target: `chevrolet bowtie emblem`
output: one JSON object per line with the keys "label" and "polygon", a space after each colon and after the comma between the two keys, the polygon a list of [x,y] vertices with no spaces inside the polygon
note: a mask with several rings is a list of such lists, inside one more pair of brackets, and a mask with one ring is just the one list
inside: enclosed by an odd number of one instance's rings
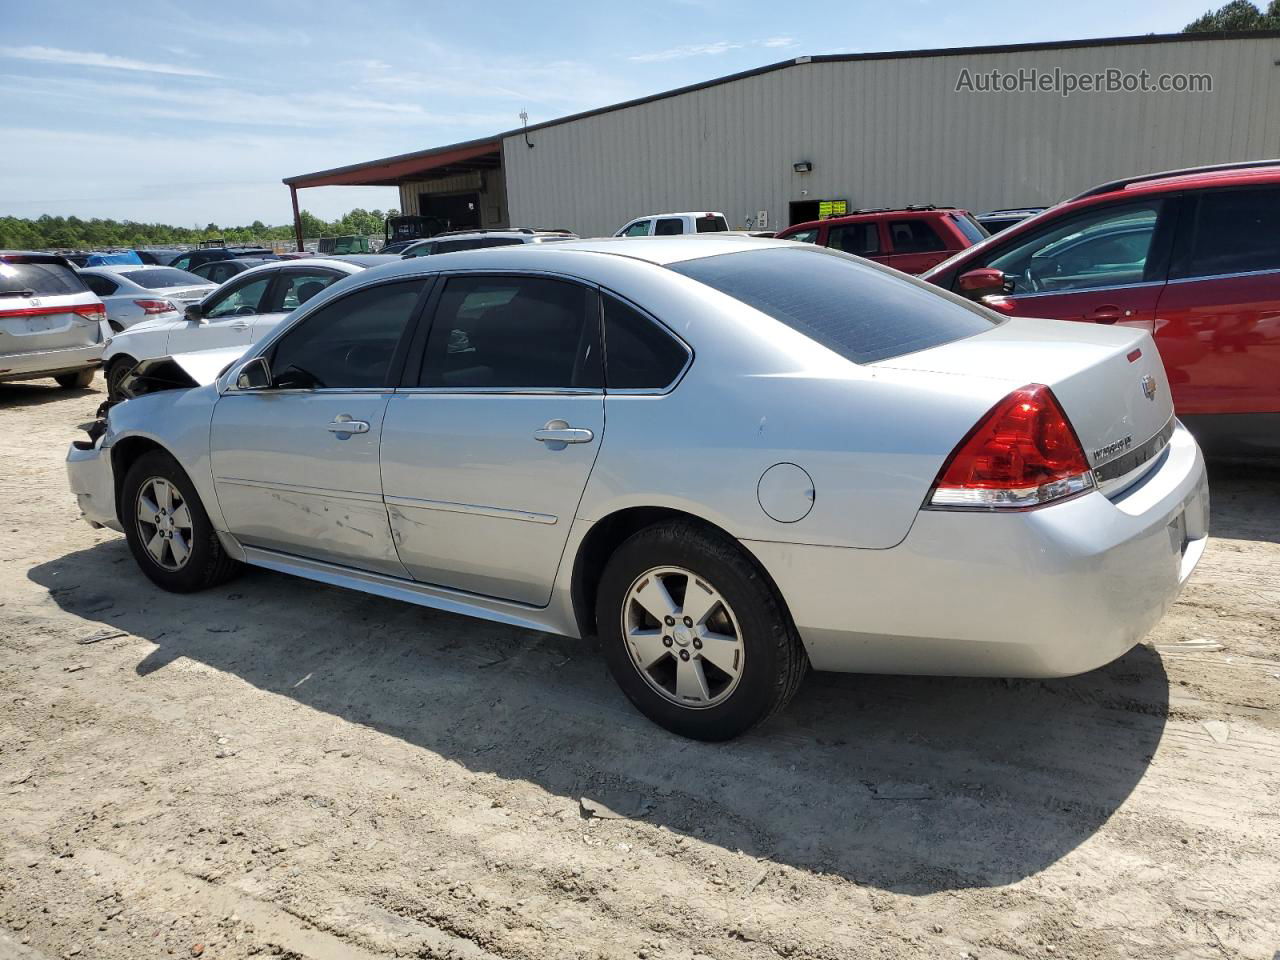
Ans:
{"label": "chevrolet bowtie emblem", "polygon": [[1157,390],[1157,386],[1155,378],[1150,375],[1144,375],[1141,379],[1142,390],[1147,399],[1154,401]]}

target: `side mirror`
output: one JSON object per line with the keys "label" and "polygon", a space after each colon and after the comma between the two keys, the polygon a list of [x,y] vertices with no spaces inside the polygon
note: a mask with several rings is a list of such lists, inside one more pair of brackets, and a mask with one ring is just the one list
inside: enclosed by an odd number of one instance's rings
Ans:
{"label": "side mirror", "polygon": [[237,374],[235,384],[237,390],[248,391],[268,389],[272,386],[272,380],[270,366],[265,357],[255,357],[242,366]]}
{"label": "side mirror", "polygon": [[197,323],[205,323],[200,303],[186,305],[184,312],[184,316],[187,321]]}
{"label": "side mirror", "polygon": [[1001,270],[993,268],[979,268],[962,273],[957,280],[957,289],[965,295],[975,299],[985,296],[1010,292],[1008,280]]}

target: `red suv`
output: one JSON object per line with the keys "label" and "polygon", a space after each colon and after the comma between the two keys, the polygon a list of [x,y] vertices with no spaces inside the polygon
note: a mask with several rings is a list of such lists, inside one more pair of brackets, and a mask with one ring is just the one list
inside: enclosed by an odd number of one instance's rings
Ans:
{"label": "red suv", "polygon": [[848,215],[794,225],[776,234],[777,238],[816,243],[879,262],[907,273],[918,274],[987,237],[987,233],[968,212],[960,209],[921,205],[902,208],[885,208],[858,210]]}
{"label": "red suv", "polygon": [[1280,456],[1280,159],[1172,171],[1111,182],[1085,192],[960,253],[926,273],[922,278],[1006,314],[1142,327],[1152,333],[1163,359],[1178,415],[1210,454]]}

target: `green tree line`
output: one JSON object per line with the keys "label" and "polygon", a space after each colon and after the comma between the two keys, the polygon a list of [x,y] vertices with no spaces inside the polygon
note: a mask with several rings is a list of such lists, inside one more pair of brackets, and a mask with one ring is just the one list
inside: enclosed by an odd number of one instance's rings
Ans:
{"label": "green tree line", "polygon": [[1193,33],[1208,32],[1237,32],[1280,29],[1280,0],[1272,0],[1264,11],[1248,0],[1233,0],[1215,11],[1210,11],[1186,26],[1183,32]]}
{"label": "green tree line", "polygon": [[[106,219],[43,215],[34,219],[0,216],[0,249],[65,249],[86,250],[191,244],[210,239],[225,239],[228,244],[261,243],[293,240],[294,234],[293,224],[269,226],[258,220],[248,225],[226,227],[212,222],[202,228]],[[399,215],[395,208],[385,211],[356,208],[334,221],[326,221],[305,210],[301,212],[304,238],[353,234],[382,236],[384,217]]]}

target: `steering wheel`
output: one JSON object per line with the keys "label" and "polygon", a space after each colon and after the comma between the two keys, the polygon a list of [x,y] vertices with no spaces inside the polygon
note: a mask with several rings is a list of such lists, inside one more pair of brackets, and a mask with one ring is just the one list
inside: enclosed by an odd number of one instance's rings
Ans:
{"label": "steering wheel", "polygon": [[1029,264],[1024,271],[1021,278],[1021,282],[1029,292],[1039,292],[1042,288],[1042,284]]}
{"label": "steering wheel", "polygon": [[248,305],[244,305],[239,307],[234,311],[234,315],[239,316],[250,316],[255,315],[256,311],[254,307]]}

